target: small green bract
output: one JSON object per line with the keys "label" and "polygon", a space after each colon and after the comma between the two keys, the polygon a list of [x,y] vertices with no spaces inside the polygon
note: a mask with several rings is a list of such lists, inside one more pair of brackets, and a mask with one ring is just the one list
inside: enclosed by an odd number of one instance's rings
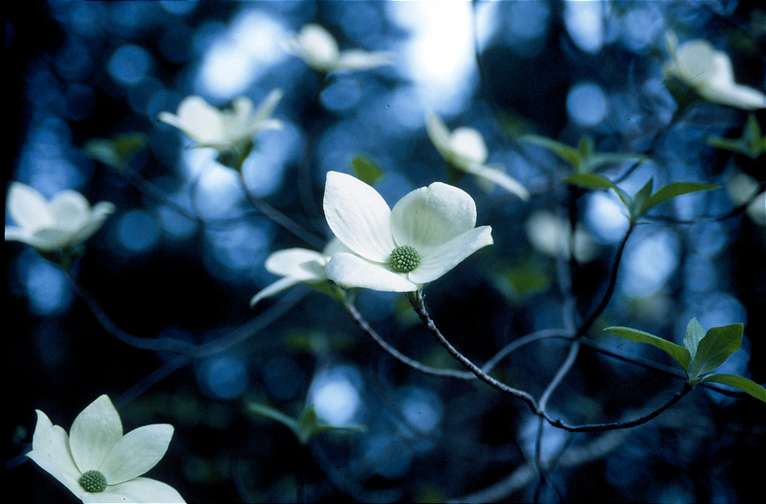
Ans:
{"label": "small green bract", "polygon": [[98,493],[103,492],[107,486],[106,477],[99,471],[91,470],[82,474],[78,481],[81,487],[86,491],[90,493]]}
{"label": "small green bract", "polygon": [[412,246],[399,246],[394,249],[391,254],[388,262],[392,270],[399,273],[407,273],[413,271],[420,263],[421,258],[417,251]]}

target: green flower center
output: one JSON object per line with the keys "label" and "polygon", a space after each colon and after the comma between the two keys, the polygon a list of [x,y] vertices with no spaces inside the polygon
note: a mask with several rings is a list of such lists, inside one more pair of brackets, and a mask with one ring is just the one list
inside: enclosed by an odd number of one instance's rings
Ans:
{"label": "green flower center", "polygon": [[389,258],[388,263],[392,270],[399,273],[407,273],[412,271],[417,268],[421,260],[420,256],[414,248],[410,246],[399,246],[393,250]]}
{"label": "green flower center", "polygon": [[104,491],[107,486],[106,478],[100,471],[91,470],[82,474],[78,481],[80,485],[86,492],[93,493],[99,493]]}

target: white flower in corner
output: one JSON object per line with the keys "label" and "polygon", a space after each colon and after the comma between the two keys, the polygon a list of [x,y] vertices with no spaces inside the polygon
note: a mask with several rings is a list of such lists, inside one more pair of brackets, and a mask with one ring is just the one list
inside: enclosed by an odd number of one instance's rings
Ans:
{"label": "white flower in corner", "polygon": [[332,256],[336,253],[347,250],[337,239],[333,239],[321,253],[314,250],[302,248],[294,248],[282,250],[272,253],[265,262],[265,267],[268,272],[284,277],[269,285],[254,295],[250,302],[251,307],[265,298],[273,296],[299,283],[316,284],[326,281],[325,266]]}
{"label": "white flower in corner", "polygon": [[126,502],[137,503],[184,503],[183,499],[177,491],[167,484],[141,476],[157,464],[166,452],[174,430],[169,424],[155,424],[137,428],[123,435],[123,427],[118,413],[107,395],[102,395],[85,408],[75,419],[68,435],[62,427],[53,424],[46,414],[37,409],[37,422],[33,438],[33,450],[26,455],[60,482],[78,498],[86,503]]}
{"label": "white flower in corner", "polygon": [[427,132],[432,142],[443,158],[454,167],[497,185],[525,200],[529,198],[529,194],[526,188],[517,181],[508,175],[501,168],[485,165],[488,155],[486,146],[480,133],[473,128],[460,127],[451,132],[440,118],[435,113],[428,113],[426,121]]}
{"label": "white flower in corner", "polygon": [[389,52],[370,52],[362,50],[352,50],[340,51],[336,41],[330,33],[321,26],[314,24],[308,24],[303,27],[300,32],[286,43],[286,50],[300,58],[313,69],[323,72],[342,71],[361,71],[391,64],[394,56]]}
{"label": "white flower in corner", "polygon": [[282,96],[282,91],[276,88],[255,109],[253,103],[247,96],[235,99],[230,110],[216,108],[210,105],[200,96],[191,96],[184,99],[179,106],[177,114],[162,112],[159,116],[160,120],[181,130],[200,147],[210,147],[224,151],[234,149],[251,141],[253,136],[265,130],[281,128],[281,122],[271,117]]}
{"label": "white flower in corner", "polygon": [[476,227],[476,206],[470,195],[458,188],[439,182],[415,190],[407,194],[391,209],[375,189],[352,176],[330,171],[327,176],[323,204],[326,219],[333,233],[351,252],[341,252],[334,254],[325,269],[329,279],[344,287],[359,287],[382,291],[406,292],[413,291],[445,274],[477,250],[493,243],[490,226]]}
{"label": "white flower in corner", "polygon": [[711,102],[748,110],[766,108],[766,95],[756,89],[735,83],[731,62],[727,54],[717,50],[705,40],[694,40],[688,41],[678,46],[675,36],[671,34],[668,37],[668,47],[672,58],[665,65],[664,70],[667,75],[677,78],[694,89],[703,98]]}
{"label": "white flower in corner", "polygon": [[115,209],[114,204],[107,202],[101,202],[92,207],[80,193],[70,190],[60,192],[49,202],[35,189],[19,182],[12,182],[7,199],[7,211],[17,226],[5,227],[5,240],[23,242],[43,252],[52,252],[74,247],[84,242],[102,226],[105,220]]}

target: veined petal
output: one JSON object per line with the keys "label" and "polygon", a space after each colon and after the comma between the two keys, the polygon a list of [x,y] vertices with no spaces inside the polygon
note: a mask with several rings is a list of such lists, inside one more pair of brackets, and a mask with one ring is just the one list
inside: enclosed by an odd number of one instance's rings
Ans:
{"label": "veined petal", "polygon": [[56,228],[72,232],[84,226],[90,217],[90,205],[83,195],[76,191],[71,190],[67,190],[56,194],[50,203],[49,210],[54,220]]}
{"label": "veined petal", "polygon": [[472,164],[467,167],[466,171],[491,182],[514,194],[523,200],[529,200],[529,192],[523,185],[503,171],[502,169],[483,165]]}
{"label": "veined petal", "polygon": [[410,192],[398,201],[391,213],[391,228],[397,245],[411,245],[417,250],[438,246],[473,228],[476,222],[476,207],[473,199],[464,191],[456,187],[436,181],[427,187],[423,187]]}
{"label": "veined petal", "polygon": [[436,148],[445,159],[449,159],[451,156],[451,147],[450,143],[451,137],[450,133],[447,127],[444,123],[435,113],[429,112],[426,118],[426,128],[428,136]]}
{"label": "veined petal", "polygon": [[100,470],[106,478],[108,484],[113,485],[133,479],[144,474],[157,464],[166,453],[174,431],[173,425],[165,424],[154,424],[135,429],[124,435],[113,447],[101,464]]}
{"label": "veined petal", "polygon": [[409,273],[409,279],[415,283],[422,284],[434,281],[452,269],[469,256],[478,250],[493,243],[490,226],[482,226],[470,230],[437,247],[425,250],[421,254],[421,263],[415,270]]}
{"label": "veined petal", "polygon": [[110,503],[117,503],[168,504],[186,503],[181,495],[171,486],[153,479],[140,477],[129,481],[108,487],[104,492],[98,493],[86,493],[82,498],[84,502],[89,504]]}
{"label": "veined petal", "polygon": [[408,292],[417,290],[418,285],[408,280],[405,274],[396,273],[388,269],[384,265],[371,262],[354,254],[341,252],[333,256],[326,267],[327,277],[343,287],[355,287],[366,288],[380,291],[399,292]]}
{"label": "veined petal", "polygon": [[324,262],[324,256],[317,251],[301,248],[293,248],[278,251],[271,254],[267,259],[265,263],[266,270],[277,275],[293,278],[302,281],[321,280],[325,278],[318,278],[314,268],[307,268],[303,265],[310,262]]}
{"label": "veined petal", "polygon": [[469,164],[481,164],[486,161],[488,154],[486,145],[480,133],[474,129],[465,127],[461,127],[454,130],[451,136],[450,141],[451,150],[458,159],[458,161]]}
{"label": "veined petal", "polygon": [[299,279],[289,277],[285,277],[269,285],[258,292],[251,298],[250,304],[251,308],[264,299],[275,295],[301,282]]}
{"label": "veined petal", "polygon": [[37,416],[37,421],[33,437],[33,450],[26,455],[55,478],[76,496],[81,499],[84,491],[78,482],[80,474],[70,454],[66,432],[59,426],[54,426],[48,417],[41,410],[36,410]]}
{"label": "veined petal", "polygon": [[100,470],[102,463],[107,455],[122,437],[123,431],[119,415],[108,396],[101,395],[81,412],[75,419],[70,430],[69,445],[74,461],[82,473],[92,470]]}
{"label": "veined petal", "polygon": [[348,50],[340,53],[334,68],[338,70],[366,70],[378,67],[392,64],[394,59],[393,53],[387,52],[372,52],[361,50]]}
{"label": "veined petal", "polygon": [[117,209],[111,202],[98,202],[93,208],[87,222],[77,233],[73,240],[76,242],[83,242],[89,238],[104,225],[104,221]]}
{"label": "veined petal", "polygon": [[355,177],[341,173],[332,171],[327,174],[323,204],[326,219],[331,230],[341,242],[355,253],[369,260],[377,262],[385,262],[395,246],[391,231],[391,211],[382,196],[373,188]]}
{"label": "veined petal", "polygon": [[51,226],[53,223],[53,218],[48,208],[48,203],[42,195],[35,189],[27,185],[17,182],[13,182],[10,187],[7,204],[8,211],[11,216],[17,225],[32,232],[42,227]]}

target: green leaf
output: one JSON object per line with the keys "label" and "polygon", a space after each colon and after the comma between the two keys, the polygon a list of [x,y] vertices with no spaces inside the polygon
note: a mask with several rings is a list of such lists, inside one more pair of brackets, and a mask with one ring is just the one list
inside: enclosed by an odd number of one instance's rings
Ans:
{"label": "green leaf", "polygon": [[634,197],[632,206],[631,207],[631,214],[633,217],[637,217],[641,215],[645,210],[646,204],[650,197],[652,193],[653,187],[653,180],[651,177],[644,186],[638,191]]}
{"label": "green leaf", "polygon": [[603,330],[623,338],[640,343],[649,344],[661,350],[669,355],[686,370],[688,369],[690,360],[690,355],[687,349],[679,345],[649,333],[627,327],[614,326]]}
{"label": "green leaf", "polygon": [[744,328],[743,324],[739,323],[720,327],[711,328],[698,344],[696,353],[689,367],[689,376],[692,381],[696,380],[706,373],[713,371],[726,361],[731,354],[739,349],[741,345]]}
{"label": "green leaf", "polygon": [[724,374],[713,374],[706,377],[701,381],[706,382],[715,382],[731,386],[737,388],[742,391],[763,402],[766,403],[766,388],[753,381],[738,375]]}
{"label": "green leaf", "polygon": [[707,139],[707,144],[716,148],[741,154],[749,157],[753,157],[748,146],[743,143],[741,139],[730,139],[712,136]]}
{"label": "green leaf", "polygon": [[720,187],[715,184],[688,182],[675,182],[665,186],[650,196],[644,205],[643,211],[645,212],[652,208],[673,198],[690,193],[717,189]]}
{"label": "green leaf", "polygon": [[529,134],[531,135],[525,135],[519,138],[520,141],[541,147],[551,152],[577,170],[582,162],[582,158],[578,150],[570,146],[542,136]]}
{"label": "green leaf", "polygon": [[360,154],[355,156],[352,160],[352,168],[356,177],[370,185],[374,185],[384,174],[383,170],[372,160],[366,156]]}
{"label": "green leaf", "polygon": [[601,175],[592,173],[580,173],[566,177],[563,182],[585,188],[592,189],[613,189],[617,187],[607,178]]}
{"label": "green leaf", "polygon": [[699,342],[705,337],[705,331],[696,318],[692,318],[688,323],[684,339],[684,344],[693,359],[696,354]]}
{"label": "green leaf", "polygon": [[587,159],[593,154],[594,150],[594,143],[592,138],[586,135],[581,138],[578,144],[578,151],[581,159]]}
{"label": "green leaf", "polygon": [[761,146],[764,138],[757,120],[753,114],[750,114],[743,133],[743,142],[747,147],[751,157],[758,157],[761,153]]}

